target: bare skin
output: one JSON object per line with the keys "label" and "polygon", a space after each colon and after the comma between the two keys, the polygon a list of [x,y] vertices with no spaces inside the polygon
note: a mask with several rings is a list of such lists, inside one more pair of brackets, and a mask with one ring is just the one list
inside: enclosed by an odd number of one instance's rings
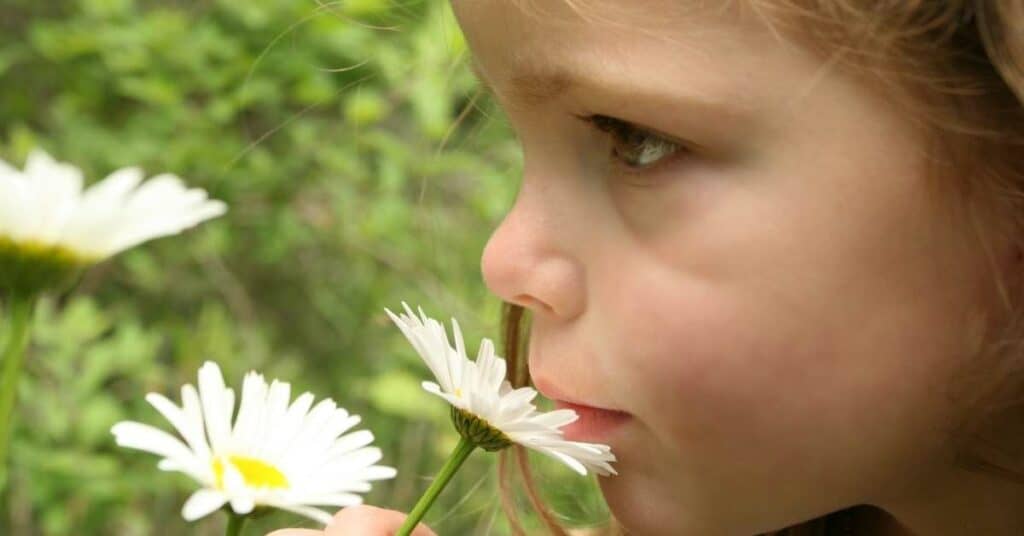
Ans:
{"label": "bare skin", "polygon": [[[402,513],[366,505],[360,505],[342,509],[334,517],[331,523],[323,530],[299,529],[285,529],[272,532],[266,536],[375,536],[394,535],[404,522],[406,515]],[[421,523],[412,531],[412,536],[437,536],[434,532]]]}

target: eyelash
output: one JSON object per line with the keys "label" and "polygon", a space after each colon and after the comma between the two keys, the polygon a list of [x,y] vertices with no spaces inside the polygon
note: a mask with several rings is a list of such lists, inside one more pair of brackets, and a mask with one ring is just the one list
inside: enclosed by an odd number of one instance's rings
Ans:
{"label": "eyelash", "polygon": [[[611,157],[623,168],[630,173],[641,173],[665,164],[681,154],[687,152],[687,148],[683,144],[632,124],[626,121],[603,115],[579,116],[579,118],[601,132],[609,135],[613,141],[613,145]],[[664,156],[652,161],[642,162],[652,154],[656,154],[660,151],[664,151]],[[625,151],[620,150],[621,145],[635,147],[635,149],[629,148]]]}

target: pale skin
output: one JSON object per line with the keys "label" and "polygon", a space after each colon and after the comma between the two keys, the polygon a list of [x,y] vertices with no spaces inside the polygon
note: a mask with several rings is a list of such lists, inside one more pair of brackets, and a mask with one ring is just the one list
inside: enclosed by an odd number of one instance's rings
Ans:
{"label": "pale skin", "polygon": [[[268,536],[369,536],[394,535],[402,525],[406,516],[402,513],[366,505],[360,505],[340,510],[323,530],[301,529],[288,529],[271,532]],[[437,536],[434,532],[424,525],[420,524],[412,531],[412,536]]]}
{"label": "pale skin", "polygon": [[[757,17],[699,11],[680,0],[588,3],[585,22],[559,0],[534,0],[546,15],[534,19],[507,0],[452,0],[481,77],[493,89],[524,149],[525,168],[518,198],[482,254],[483,279],[498,298],[527,307],[533,315],[529,368],[542,392],[558,392],[591,405],[629,412],[634,418],[608,440],[619,459],[617,477],[599,479],[614,516],[636,535],[750,535],[778,529],[854,505],[874,505],[881,513],[859,532],[884,535],[1014,535],[1024,533],[1024,492],[1018,484],[961,469],[953,464],[949,429],[964,413],[951,392],[970,347],[969,332],[988,311],[1000,310],[993,282],[1000,271],[1019,270],[1017,252],[1007,244],[991,243],[989,256],[952,198],[926,175],[923,138],[892,102],[841,70],[823,67],[822,59],[784,41]],[[633,172],[610,152],[632,148],[578,118],[595,115],[615,118],[685,146],[681,153],[651,149],[641,170]],[[360,509],[355,517],[342,512],[325,534],[391,535],[403,516],[398,512]],[[587,79],[576,85],[557,80],[525,93],[515,82],[562,69]],[[307,532],[281,531],[274,536],[298,536]]]}

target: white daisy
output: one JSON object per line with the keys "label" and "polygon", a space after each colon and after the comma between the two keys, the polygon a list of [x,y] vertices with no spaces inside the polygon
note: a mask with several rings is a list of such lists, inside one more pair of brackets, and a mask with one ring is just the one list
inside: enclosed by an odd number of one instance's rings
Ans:
{"label": "white daisy", "polygon": [[418,317],[404,302],[405,313],[396,315],[387,309],[388,314],[411,343],[436,377],[437,382],[423,382],[424,389],[448,401],[452,406],[453,421],[463,436],[486,450],[499,450],[515,443],[558,459],[581,474],[586,474],[588,469],[602,475],[617,474],[610,464],[616,459],[607,445],[564,440],[560,428],[579,418],[574,410],[564,409],[540,413],[532,402],[538,392],[529,386],[513,389],[506,377],[506,361],[495,355],[494,346],[490,339],[483,338],[475,361],[468,359],[458,322],[452,318],[454,348],[450,345],[444,326],[420,310]]}
{"label": "white daisy", "polygon": [[209,199],[205,190],[186,187],[178,177],[170,174],[158,175],[144,182],[144,173],[136,167],[123,168],[84,190],[82,172],[71,164],[57,162],[42,150],[34,150],[28,157],[23,172],[0,160],[0,259],[5,268],[0,276],[0,283],[20,288],[28,285],[47,286],[40,279],[42,272],[54,272],[65,277],[76,269],[92,264],[151,239],[175,234],[226,212],[224,202]]}
{"label": "white daisy", "polygon": [[362,497],[357,493],[371,490],[370,482],[395,477],[395,468],[375,465],[383,456],[378,448],[370,446],[373,434],[366,430],[345,433],[361,421],[327,398],[313,406],[314,396],[306,392],[290,403],[290,384],[275,380],[268,386],[262,375],[252,372],[245,376],[238,413],[232,425],[235,395],[232,389],[226,387],[219,366],[207,361],[198,372],[198,390],[189,383],[182,387],[182,407],[178,406],[160,394],[150,393],[146,398],[173,426],[184,441],[154,426],[128,421],[116,424],[111,430],[120,446],[147,451],[163,457],[158,466],[162,470],[184,472],[203,486],[186,501],[181,514],[188,521],[196,520],[228,504],[235,513],[245,515],[258,506],[267,506],[295,512],[326,524],[333,516],[313,505],[343,507],[362,503]]}

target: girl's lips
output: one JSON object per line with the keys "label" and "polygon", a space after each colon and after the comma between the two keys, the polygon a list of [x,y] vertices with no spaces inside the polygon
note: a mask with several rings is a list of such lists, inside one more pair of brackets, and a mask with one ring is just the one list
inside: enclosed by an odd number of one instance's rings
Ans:
{"label": "girl's lips", "polygon": [[629,413],[577,404],[560,400],[554,400],[557,409],[570,409],[575,411],[579,417],[577,420],[561,428],[566,439],[572,441],[581,441],[597,443],[607,443],[609,438],[614,431],[633,418]]}

